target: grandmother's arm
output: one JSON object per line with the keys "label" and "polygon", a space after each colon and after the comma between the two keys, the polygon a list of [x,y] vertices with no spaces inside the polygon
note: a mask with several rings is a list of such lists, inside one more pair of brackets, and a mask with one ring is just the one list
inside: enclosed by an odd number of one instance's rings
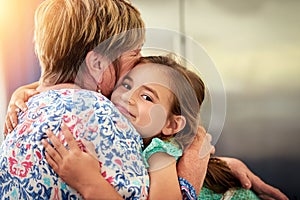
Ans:
{"label": "grandmother's arm", "polygon": [[238,179],[240,180],[242,186],[246,189],[252,189],[258,195],[260,199],[267,200],[271,199],[282,200],[288,200],[288,197],[277,188],[274,187],[266,183],[260,178],[256,175],[240,160],[234,158],[226,157],[218,157],[221,159],[226,162],[231,170],[232,174]]}
{"label": "grandmother's arm", "polygon": [[[204,141],[207,143],[209,140],[204,140],[207,135],[204,128],[199,127],[197,136],[192,144],[189,149],[186,150],[183,156],[180,160],[177,166],[178,176],[185,179],[193,186],[198,196],[200,192],[205,178],[210,153],[204,157],[200,156],[201,149]],[[242,186],[246,189],[251,189],[257,193],[260,198],[265,200],[269,199],[288,200],[287,196],[278,189],[266,183],[253,173],[243,162],[238,159],[227,157],[217,157],[226,162],[230,168],[233,176],[234,176],[240,181]]]}
{"label": "grandmother's arm", "polygon": [[205,141],[206,133],[205,129],[199,125],[197,134],[193,142],[189,147],[189,148],[185,150],[183,155],[178,162],[177,167],[177,172],[179,177],[184,179],[188,181],[194,188],[196,190],[196,194],[199,195],[201,189],[205,178],[209,159],[210,155],[209,153],[205,156],[201,157],[200,154],[203,143]]}

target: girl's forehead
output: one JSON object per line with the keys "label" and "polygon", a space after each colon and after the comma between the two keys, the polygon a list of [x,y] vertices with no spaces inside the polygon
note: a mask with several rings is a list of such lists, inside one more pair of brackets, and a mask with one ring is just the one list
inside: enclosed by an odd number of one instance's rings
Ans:
{"label": "girl's forehead", "polygon": [[130,77],[134,82],[134,84],[145,84],[149,83],[154,84],[152,83],[160,84],[164,86],[169,88],[170,86],[170,79],[166,69],[169,67],[160,64],[148,63],[140,63],[133,69],[128,73],[128,77]]}
{"label": "girl's forehead", "polygon": [[162,77],[163,77],[167,76],[165,72],[166,66],[164,65],[153,63],[140,63],[138,64],[128,73],[132,76],[145,76],[145,78],[148,74],[149,78],[153,78],[155,74],[156,76],[158,75]]}

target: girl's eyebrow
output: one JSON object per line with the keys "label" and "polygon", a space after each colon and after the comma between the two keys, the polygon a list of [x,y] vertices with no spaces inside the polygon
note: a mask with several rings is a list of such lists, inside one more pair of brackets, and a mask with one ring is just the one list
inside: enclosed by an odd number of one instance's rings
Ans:
{"label": "girl's eyebrow", "polygon": [[157,92],[155,92],[157,91],[152,88],[148,86],[144,85],[140,86],[144,88],[147,90],[148,90],[153,93],[155,97],[159,100],[159,97]]}
{"label": "girl's eyebrow", "polygon": [[[159,100],[160,99],[157,92],[152,88],[148,86],[144,85],[140,86],[142,87],[154,94],[155,97]],[[132,82],[133,82],[133,80],[130,76],[126,75],[125,76],[123,79],[124,82],[124,80],[128,80]]]}
{"label": "girl's eyebrow", "polygon": [[122,81],[127,80],[134,82],[133,81],[133,80],[130,76],[126,75],[125,75]]}
{"label": "girl's eyebrow", "polygon": [[132,78],[127,75],[126,75],[121,78],[121,79],[116,85],[114,89],[114,90],[120,86],[122,85],[125,80],[128,80],[132,82],[134,80]]}

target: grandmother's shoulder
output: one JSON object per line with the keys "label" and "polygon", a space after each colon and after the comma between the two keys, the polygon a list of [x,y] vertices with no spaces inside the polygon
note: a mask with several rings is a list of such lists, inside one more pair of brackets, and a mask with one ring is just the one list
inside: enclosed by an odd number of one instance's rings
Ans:
{"label": "grandmother's shoulder", "polygon": [[30,99],[31,101],[36,102],[41,102],[60,104],[60,103],[68,105],[80,105],[80,107],[85,108],[104,108],[107,110],[115,110],[115,107],[109,99],[100,93],[95,92],[90,90],[81,89],[63,88],[65,89],[48,90],[40,93],[36,95]]}

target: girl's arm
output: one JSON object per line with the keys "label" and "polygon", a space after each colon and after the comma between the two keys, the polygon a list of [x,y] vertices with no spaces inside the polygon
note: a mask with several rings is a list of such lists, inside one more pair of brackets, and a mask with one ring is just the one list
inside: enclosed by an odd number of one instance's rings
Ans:
{"label": "girl's arm", "polygon": [[30,84],[22,86],[15,90],[11,98],[9,103],[5,120],[4,131],[5,135],[12,131],[18,123],[17,114],[19,110],[26,111],[28,106],[24,103],[27,102],[30,97],[38,93],[36,90],[39,84],[38,82],[35,82]]}
{"label": "girl's arm", "polygon": [[[100,167],[98,161],[90,153],[86,153],[81,151],[68,128],[64,125],[62,125],[62,132],[69,147],[68,151],[56,136],[50,131],[47,132],[48,137],[52,143],[53,147],[45,140],[42,141],[46,151],[46,160],[53,169],[65,182],[76,190],[86,199],[123,199],[108,182],[104,179],[100,173]],[[174,158],[164,153],[155,153],[149,158],[148,162],[150,166],[150,185],[149,200],[164,199],[176,200],[182,198],[178,181],[176,167],[176,162]]]}
{"label": "girl's arm", "polygon": [[103,177],[100,172],[100,168],[98,160],[88,153],[81,151],[68,128],[64,125],[62,125],[62,132],[69,147],[69,150],[67,150],[56,136],[50,131],[46,132],[49,138],[53,145],[53,147],[45,140],[42,141],[44,146],[46,150],[46,159],[49,164],[53,169],[68,185],[72,187],[76,190],[82,195],[84,199],[97,199],[101,200],[112,199],[117,200],[122,198],[117,192]]}
{"label": "girl's arm", "polygon": [[178,200],[182,199],[182,197],[177,174],[176,166],[176,162],[175,158],[165,153],[154,153],[148,160],[149,165],[150,187],[149,196],[149,200],[163,199],[170,200]]}

